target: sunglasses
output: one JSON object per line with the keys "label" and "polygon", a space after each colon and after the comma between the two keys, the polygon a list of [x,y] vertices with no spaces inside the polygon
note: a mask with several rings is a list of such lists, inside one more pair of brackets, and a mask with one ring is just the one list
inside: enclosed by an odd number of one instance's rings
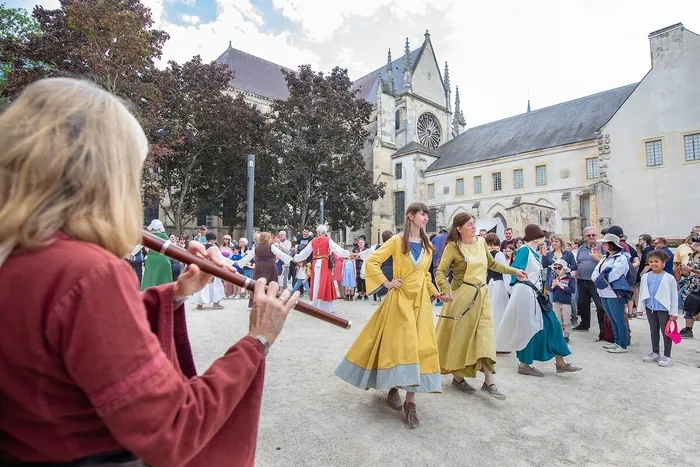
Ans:
{"label": "sunglasses", "polygon": [[564,269],[560,266],[557,266],[552,268],[555,270],[560,270]]}
{"label": "sunglasses", "polygon": [[596,234],[586,234],[586,237],[595,237],[598,235]]}

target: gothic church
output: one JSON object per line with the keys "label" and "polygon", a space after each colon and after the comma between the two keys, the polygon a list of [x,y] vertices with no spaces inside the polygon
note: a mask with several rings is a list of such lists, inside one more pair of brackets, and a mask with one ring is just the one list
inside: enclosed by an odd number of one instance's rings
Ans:
{"label": "gothic church", "polygon": [[[441,72],[429,35],[426,30],[422,46],[412,51],[407,38],[402,56],[394,61],[389,49],[387,64],[353,82],[361,97],[373,104],[374,108],[368,128],[369,134],[365,157],[368,168],[373,171],[375,181],[386,183],[386,195],[374,203],[372,223],[363,232],[373,243],[383,230],[395,231],[403,225],[405,207],[414,200],[423,200],[426,189],[422,173],[437,154],[437,148],[465,131],[466,123],[460,107],[459,91],[457,86],[453,108],[448,63]],[[228,49],[215,61],[225,64],[236,73],[230,84],[233,92],[243,95],[247,102],[255,104],[264,112],[268,112],[274,99],[285,99],[288,95],[286,80],[280,70],[284,67],[235,49],[230,43]],[[360,234],[347,232],[339,236],[343,237]]]}

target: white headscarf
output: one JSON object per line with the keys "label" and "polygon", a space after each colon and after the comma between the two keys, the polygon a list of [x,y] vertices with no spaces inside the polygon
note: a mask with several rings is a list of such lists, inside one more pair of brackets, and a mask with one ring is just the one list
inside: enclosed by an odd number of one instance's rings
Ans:
{"label": "white headscarf", "polygon": [[161,221],[157,219],[152,220],[152,221],[147,228],[149,231],[164,232],[165,230],[163,225]]}

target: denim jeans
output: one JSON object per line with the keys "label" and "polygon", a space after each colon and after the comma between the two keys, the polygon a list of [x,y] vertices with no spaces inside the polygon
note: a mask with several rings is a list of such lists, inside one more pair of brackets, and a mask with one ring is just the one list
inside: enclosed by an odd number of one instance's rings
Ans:
{"label": "denim jeans", "polygon": [[295,292],[301,288],[301,290],[302,294],[305,289],[307,293],[310,293],[309,281],[307,280],[303,281],[300,279],[296,279],[296,281],[293,288],[291,293]]}
{"label": "denim jeans", "polygon": [[571,310],[571,314],[572,322],[577,320],[578,314],[577,310],[578,310],[577,304],[578,298],[578,289],[577,286],[572,297]]}
{"label": "denim jeans", "polygon": [[624,299],[614,298],[609,298],[601,297],[601,300],[606,313],[611,322],[615,339],[615,344],[625,349],[628,347],[628,329],[625,317],[627,308],[627,304]]}

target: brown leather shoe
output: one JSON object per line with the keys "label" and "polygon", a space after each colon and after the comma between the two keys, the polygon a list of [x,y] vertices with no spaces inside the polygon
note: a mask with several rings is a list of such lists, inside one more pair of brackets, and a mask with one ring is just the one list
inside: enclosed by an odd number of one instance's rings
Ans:
{"label": "brown leather shoe", "polygon": [[402,406],[402,401],[397,388],[390,388],[387,398],[387,404],[393,409],[398,411],[402,410],[403,404]]}
{"label": "brown leather shoe", "polygon": [[412,403],[404,402],[403,406],[406,422],[410,429],[416,428],[421,425],[417,417],[416,404]]}

